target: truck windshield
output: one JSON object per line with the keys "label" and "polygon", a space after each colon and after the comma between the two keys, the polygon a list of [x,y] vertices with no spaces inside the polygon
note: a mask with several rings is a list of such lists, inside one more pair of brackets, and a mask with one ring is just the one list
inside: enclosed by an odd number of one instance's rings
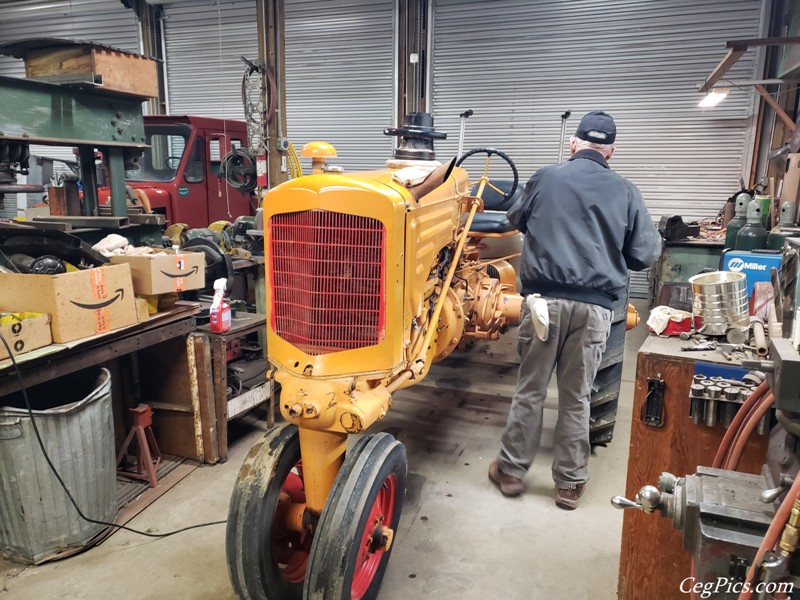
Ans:
{"label": "truck windshield", "polygon": [[174,125],[145,125],[146,143],[151,146],[145,150],[140,160],[138,169],[126,171],[126,179],[132,181],[150,181],[165,182],[173,180],[177,174],[191,130],[190,126],[178,124]]}

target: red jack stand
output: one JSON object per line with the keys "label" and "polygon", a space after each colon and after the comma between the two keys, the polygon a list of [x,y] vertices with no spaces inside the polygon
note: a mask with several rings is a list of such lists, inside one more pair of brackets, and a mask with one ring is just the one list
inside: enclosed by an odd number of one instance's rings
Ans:
{"label": "red jack stand", "polygon": [[[129,478],[140,479],[149,481],[150,487],[157,487],[157,482],[156,470],[161,462],[161,457],[152,430],[152,410],[148,404],[140,404],[135,408],[131,408],[134,424],[116,458],[117,470],[119,474]],[[127,471],[119,468],[135,436],[137,463],[136,472]]]}

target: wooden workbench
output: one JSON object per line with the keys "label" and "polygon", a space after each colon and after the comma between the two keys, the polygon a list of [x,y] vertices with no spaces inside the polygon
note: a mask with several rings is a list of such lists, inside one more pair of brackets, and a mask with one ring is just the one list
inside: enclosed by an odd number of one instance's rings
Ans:
{"label": "wooden workbench", "polygon": [[[62,344],[53,344],[15,357],[24,377],[26,386],[32,386],[130,353],[135,351],[190,332],[195,329],[194,315],[200,311],[198,306],[191,304],[180,304],[173,309],[156,315],[148,321],[102,334]],[[11,359],[0,360],[0,397],[20,390],[20,386],[12,368]]]}
{"label": "wooden workbench", "polygon": [[[179,303],[173,309],[154,315],[148,321],[104,334],[64,344],[56,344],[17,356],[17,360],[25,386],[29,388],[91,367],[106,365],[112,370],[112,396],[114,400],[114,421],[118,445],[124,439],[130,424],[126,409],[143,402],[152,406],[154,413],[153,427],[160,450],[164,453],[200,461],[204,460],[203,432],[210,427],[202,415],[215,414],[214,405],[204,406],[193,382],[198,378],[189,359],[190,351],[187,347],[187,336],[196,329],[195,316],[200,308],[194,303]],[[21,387],[10,360],[0,361],[0,405],[4,396],[20,391]]]}
{"label": "wooden workbench", "polygon": [[[626,497],[633,499],[640,488],[647,484],[655,485],[661,473],[667,471],[679,477],[695,472],[698,465],[710,466],[726,430],[720,425],[713,427],[695,425],[690,417],[689,389],[698,362],[726,365],[738,365],[728,361],[718,352],[683,352],[680,347],[692,344],[675,338],[661,338],[652,335],[642,346],[638,355],[626,488]],[[649,515],[629,508],[624,513],[618,589],[618,600],[673,600],[683,595],[679,591],[680,582],[690,575],[691,553],[683,548],[681,532],[673,528],[671,520],[663,518],[658,512]],[[647,394],[649,377],[664,381],[664,425],[658,428],[645,425],[640,417]],[[740,470],[751,473],[759,473],[766,458],[768,437],[753,434],[740,463]]]}

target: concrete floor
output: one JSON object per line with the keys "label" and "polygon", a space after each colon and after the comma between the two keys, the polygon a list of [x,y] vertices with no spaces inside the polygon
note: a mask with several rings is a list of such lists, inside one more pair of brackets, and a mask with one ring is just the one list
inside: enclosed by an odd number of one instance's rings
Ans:
{"label": "concrete floor", "polygon": [[[555,508],[550,472],[552,429],[557,413],[554,393],[545,404],[545,427],[540,454],[526,480],[529,492],[517,499],[505,499],[487,479],[487,467],[495,455],[515,382],[513,336],[437,365],[423,383],[398,394],[391,412],[374,430],[391,432],[407,446],[409,458],[408,490],[400,527],[380,594],[381,600],[432,598],[439,600],[534,599],[564,598],[606,600],[616,598],[622,514],[610,507],[609,499],[625,489],[636,352],[647,335],[645,324],[628,333],[621,397],[614,441],[608,448],[598,448],[590,463],[591,480],[579,510],[568,512]],[[226,569],[223,525],[216,525],[156,541],[121,530],[99,546],[69,559],[38,567],[25,567],[0,560],[0,596],[5,600],[128,599],[234,600]],[[231,445],[228,463],[197,469],[128,525],[150,531],[165,531],[226,517],[229,497],[241,460],[262,431],[239,424],[244,433]],[[636,303],[645,316],[645,302]]]}

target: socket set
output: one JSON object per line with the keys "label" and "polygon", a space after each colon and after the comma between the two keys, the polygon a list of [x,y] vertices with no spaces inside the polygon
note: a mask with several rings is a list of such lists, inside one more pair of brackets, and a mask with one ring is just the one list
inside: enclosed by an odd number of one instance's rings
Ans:
{"label": "socket set", "polygon": [[[741,381],[725,379],[721,377],[709,377],[696,373],[690,387],[690,415],[695,425],[704,425],[710,427],[721,425],[728,428],[742,405],[753,392],[760,382],[757,377],[749,377]],[[756,429],[756,433],[760,435],[768,435],[773,411],[768,411],[761,420]]]}

